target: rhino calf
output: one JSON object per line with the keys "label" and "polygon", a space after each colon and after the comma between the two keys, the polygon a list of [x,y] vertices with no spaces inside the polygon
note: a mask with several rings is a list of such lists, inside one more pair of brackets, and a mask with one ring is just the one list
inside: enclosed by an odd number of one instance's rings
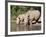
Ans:
{"label": "rhino calf", "polygon": [[24,25],[24,31],[28,30],[27,29],[26,26],[28,22],[28,19],[26,14],[22,14],[18,16],[16,20],[16,24],[20,26]]}

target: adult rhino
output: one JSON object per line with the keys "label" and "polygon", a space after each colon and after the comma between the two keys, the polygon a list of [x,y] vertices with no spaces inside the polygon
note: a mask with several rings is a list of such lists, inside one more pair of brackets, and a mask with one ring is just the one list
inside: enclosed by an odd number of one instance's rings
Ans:
{"label": "adult rhino", "polygon": [[32,23],[36,23],[34,22],[38,21],[39,17],[40,17],[40,13],[39,10],[31,10],[27,11],[28,18],[28,22],[30,27],[29,26],[29,30],[32,30]]}

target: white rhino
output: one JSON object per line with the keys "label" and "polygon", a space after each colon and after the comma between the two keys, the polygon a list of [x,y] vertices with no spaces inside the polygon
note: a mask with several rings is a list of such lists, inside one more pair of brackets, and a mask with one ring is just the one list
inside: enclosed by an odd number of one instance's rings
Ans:
{"label": "white rhino", "polygon": [[16,19],[16,24],[19,25],[23,23],[23,24],[25,27],[24,29],[26,30],[26,26],[28,22],[28,18],[26,14],[23,14],[19,15]]}
{"label": "white rhino", "polygon": [[18,25],[20,21],[21,24],[23,21],[23,23],[27,23],[28,19],[27,15],[26,14],[22,14],[18,16],[16,20],[16,22]]}
{"label": "white rhino", "polygon": [[27,12],[28,18],[29,21],[28,21],[30,24],[30,29],[28,30],[32,30],[32,23],[35,23],[36,21],[36,19],[37,21],[40,16],[40,12],[37,10],[30,10]]}

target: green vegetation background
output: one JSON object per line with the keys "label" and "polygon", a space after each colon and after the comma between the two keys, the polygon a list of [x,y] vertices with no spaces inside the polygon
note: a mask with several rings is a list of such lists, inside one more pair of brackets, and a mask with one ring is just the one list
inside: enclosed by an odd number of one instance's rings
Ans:
{"label": "green vegetation background", "polygon": [[[37,9],[35,10],[40,10],[40,7],[36,7],[30,6],[19,6],[11,5],[11,9],[10,7],[11,11],[11,17],[14,17],[15,16],[16,17],[20,14],[26,13],[29,9],[30,11],[30,8]],[[15,18],[15,19],[16,19],[17,18]]]}

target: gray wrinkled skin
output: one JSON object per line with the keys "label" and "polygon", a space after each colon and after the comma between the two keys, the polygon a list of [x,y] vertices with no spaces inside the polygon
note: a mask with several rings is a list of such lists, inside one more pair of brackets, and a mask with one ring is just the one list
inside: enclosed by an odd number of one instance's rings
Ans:
{"label": "gray wrinkled skin", "polygon": [[32,23],[35,23],[36,21],[36,19],[37,21],[40,16],[40,12],[37,10],[31,10],[30,12],[30,9],[27,13],[27,14],[29,18],[30,28],[32,31]]}

